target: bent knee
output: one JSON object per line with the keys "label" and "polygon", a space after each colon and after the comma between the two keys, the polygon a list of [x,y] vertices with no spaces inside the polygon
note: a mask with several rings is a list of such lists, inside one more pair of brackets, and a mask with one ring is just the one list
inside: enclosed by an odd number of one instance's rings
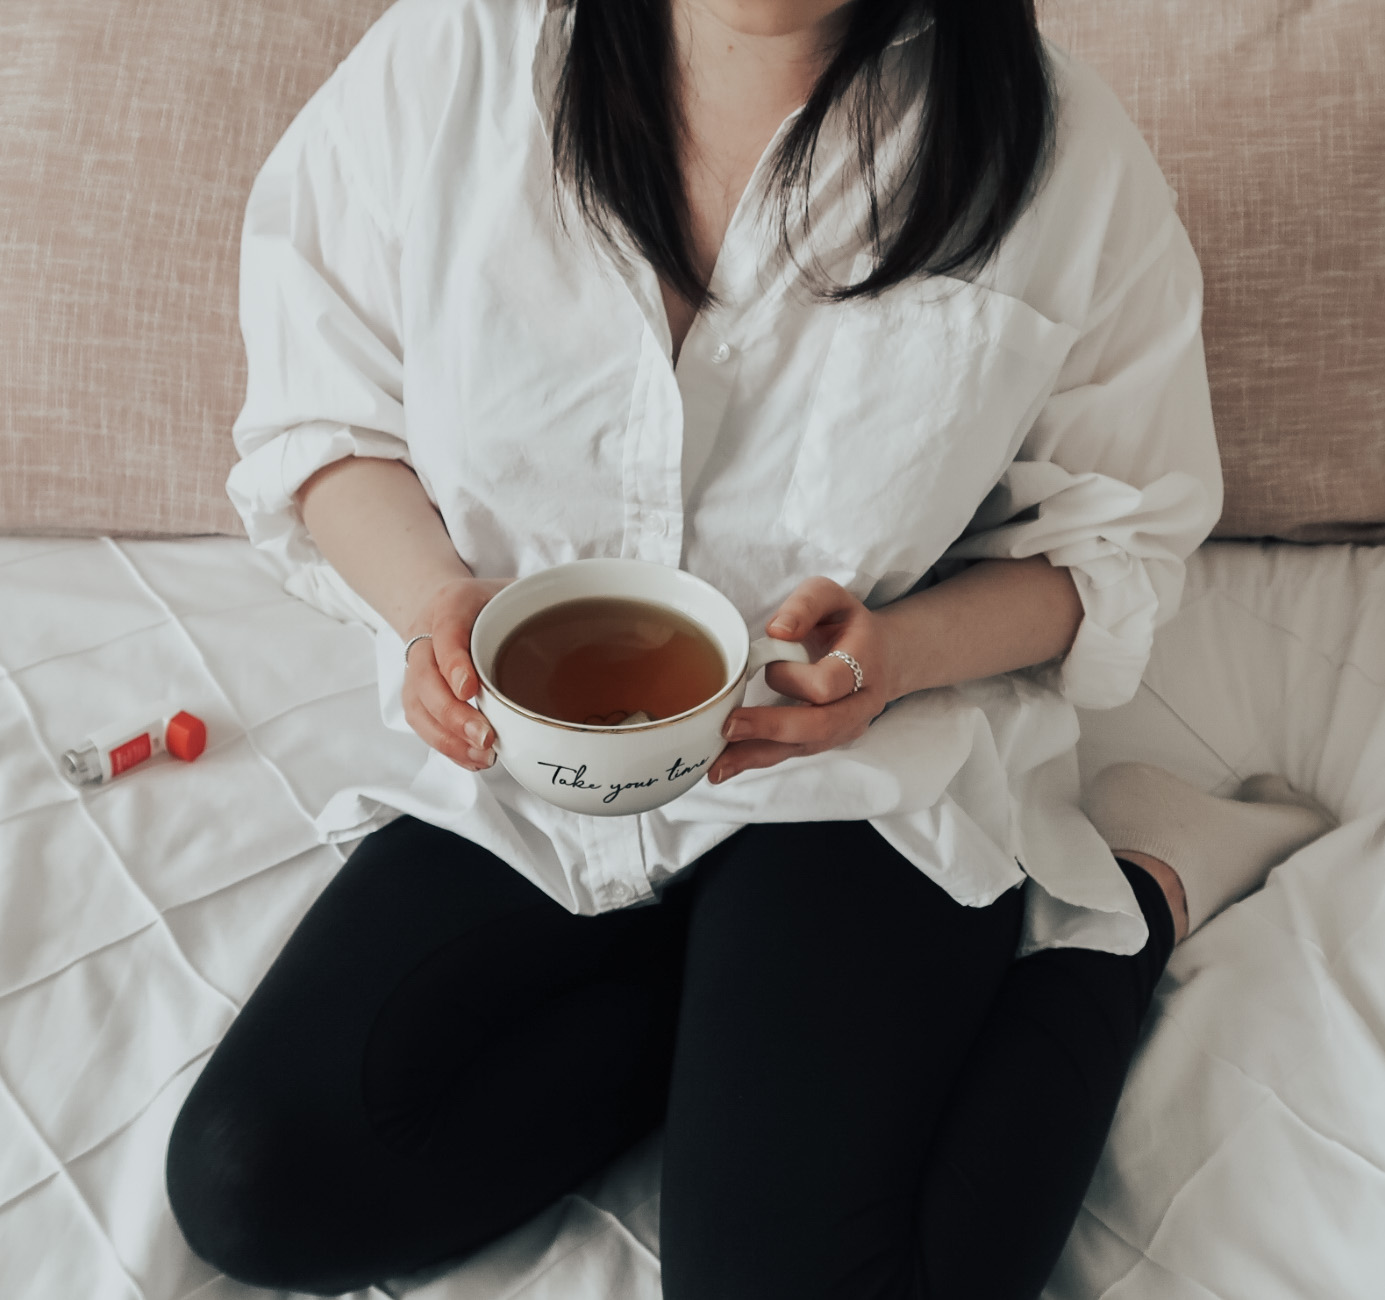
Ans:
{"label": "bent knee", "polygon": [[173,1127],[166,1160],[166,1187],[174,1216],[192,1252],[234,1280],[262,1287],[331,1293],[344,1289],[324,1273],[311,1231],[305,1231],[304,1209],[316,1200],[304,1181],[305,1168],[312,1167],[300,1133],[280,1118],[242,1102],[204,1096],[195,1089]]}

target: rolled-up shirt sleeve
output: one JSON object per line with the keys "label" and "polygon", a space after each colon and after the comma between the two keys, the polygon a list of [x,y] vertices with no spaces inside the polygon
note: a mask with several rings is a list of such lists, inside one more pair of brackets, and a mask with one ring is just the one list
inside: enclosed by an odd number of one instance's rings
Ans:
{"label": "rolled-up shirt sleeve", "polygon": [[385,196],[392,177],[373,174],[369,149],[354,148],[355,118],[369,113],[390,88],[386,71],[392,34],[383,23],[311,99],[275,147],[253,184],[243,226],[240,266],[240,315],[248,366],[247,397],[232,432],[240,457],[226,487],[253,543],[281,561],[289,590],[337,616],[379,621],[328,566],[304,527],[293,495],[314,472],[349,456],[409,460],[405,426],[400,266],[402,244],[400,214]]}
{"label": "rolled-up shirt sleeve", "polygon": [[1134,695],[1149,657],[1155,628],[1176,611],[1182,591],[1185,558],[1205,539],[1221,512],[1222,486],[1201,334],[1202,281],[1198,262],[1172,206],[1156,234],[1096,297],[1045,406],[1014,460],[949,554],[949,560],[1046,556],[1052,564],[1070,569],[1083,606],[1083,619],[1067,656],[1031,671],[1080,708],[1118,706]]}

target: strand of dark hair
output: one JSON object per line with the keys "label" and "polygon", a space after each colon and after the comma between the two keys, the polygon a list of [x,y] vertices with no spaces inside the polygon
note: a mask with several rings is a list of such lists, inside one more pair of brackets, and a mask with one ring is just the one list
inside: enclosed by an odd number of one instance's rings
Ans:
{"label": "strand of dark hair", "polygon": [[[810,231],[808,200],[815,150],[829,113],[841,108],[855,137],[875,266],[865,280],[818,291],[832,301],[874,296],[914,276],[974,273],[993,257],[1041,181],[1052,145],[1054,102],[1032,0],[856,0],[842,40],[772,161],[768,194],[778,206],[781,239],[790,246],[791,215],[800,199],[803,237]],[[700,308],[713,300],[692,262],[687,203],[678,162],[682,126],[672,89],[673,45],[670,0],[574,0],[572,39],[559,83],[553,128],[554,180],[570,185],[584,219],[612,245],[618,228],[679,294]],[[892,194],[879,195],[875,158],[878,122],[892,109],[881,80],[886,51],[902,22],[931,22],[931,33],[902,47],[907,69],[924,88],[914,148]],[[881,211],[896,213],[885,232]]]}

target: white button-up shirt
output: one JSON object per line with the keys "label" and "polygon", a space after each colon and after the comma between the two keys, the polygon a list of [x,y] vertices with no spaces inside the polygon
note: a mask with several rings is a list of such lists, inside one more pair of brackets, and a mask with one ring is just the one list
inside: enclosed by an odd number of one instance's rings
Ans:
{"label": "white button-up shirt", "polygon": [[[1113,706],[1134,694],[1158,623],[1178,605],[1185,559],[1218,517],[1221,483],[1200,337],[1201,274],[1159,169],[1115,98],[1088,69],[1052,50],[1058,106],[1056,154],[1043,186],[991,265],[976,279],[916,278],[874,300],[835,305],[813,299],[811,271],[857,280],[870,268],[852,143],[830,119],[814,166],[811,256],[784,257],[760,199],[780,126],[733,216],[710,283],[722,306],[696,317],[675,364],[659,285],[647,261],[604,248],[565,197],[567,232],[558,219],[548,130],[572,12],[533,0],[402,0],[386,13],[303,110],[266,162],[250,197],[243,236],[241,306],[250,377],[229,489],[253,541],[284,560],[291,590],[331,612],[377,626],[383,714],[402,728],[400,640],[340,581],[305,532],[291,496],[317,468],[347,455],[404,459],[417,473],[462,557],[478,576],[516,576],[580,557],[627,556],[682,567],[717,585],[756,631],[803,578],[823,573],[876,607],[977,558],[1043,555],[1071,569],[1086,612],[1071,652],[1051,666],[897,700],[856,743],[691,791],[647,815],[595,818],[560,811],[526,792],[499,767],[476,776],[433,753],[410,788],[343,790],[321,814],[323,835],[345,838],[405,810],[485,845],[573,912],[592,913],[654,899],[661,884],[747,822],[868,818],[884,838],[962,903],[984,906],[1028,876],[1025,951],[1062,944],[1135,952],[1146,934],[1132,891],[1079,806],[1076,706]],[[902,128],[879,142],[883,184],[897,171],[915,119],[906,110]],[[901,74],[894,83],[906,107],[919,101]],[[756,682],[746,703],[774,699]]]}

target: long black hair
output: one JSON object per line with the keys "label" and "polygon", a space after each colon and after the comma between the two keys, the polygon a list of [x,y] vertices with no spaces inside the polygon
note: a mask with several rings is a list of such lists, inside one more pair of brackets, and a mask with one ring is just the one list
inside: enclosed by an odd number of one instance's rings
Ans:
{"label": "long black hair", "polygon": [[[787,247],[796,190],[802,198],[806,233],[808,188],[819,131],[832,108],[843,103],[856,136],[876,265],[864,281],[819,292],[830,301],[873,296],[915,275],[966,273],[986,264],[1021,214],[1043,173],[1051,147],[1054,110],[1046,59],[1037,28],[1034,0],[854,0],[844,37],[773,158],[769,193],[780,201],[780,235]],[[569,184],[584,218],[610,241],[615,221],[661,276],[699,309],[712,298],[692,262],[686,201],[678,161],[682,125],[674,105],[671,0],[574,0],[572,38],[559,83],[553,126],[554,179]],[[899,209],[884,243],[875,162],[876,124],[889,109],[882,92],[882,67],[893,36],[910,20],[932,30],[900,48],[923,88],[915,146],[902,180],[885,200]]]}

